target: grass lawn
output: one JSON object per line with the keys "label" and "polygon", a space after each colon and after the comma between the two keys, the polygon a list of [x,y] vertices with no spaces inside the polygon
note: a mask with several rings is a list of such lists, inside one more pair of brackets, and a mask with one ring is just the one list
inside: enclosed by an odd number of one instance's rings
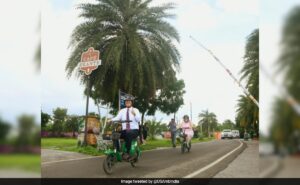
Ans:
{"label": "grass lawn", "polygon": [[1,154],[0,157],[0,169],[19,168],[23,170],[36,172],[40,172],[40,164],[41,160],[40,155],[28,154]]}
{"label": "grass lawn", "polygon": [[77,152],[90,155],[96,156],[98,155],[102,155],[103,153],[102,151],[98,151],[95,147],[91,146],[83,147],[77,147],[77,139],[71,138],[42,138],[41,141],[41,147],[47,149],[53,149],[60,150]]}
{"label": "grass lawn", "polygon": [[[90,146],[84,147],[77,147],[77,139],[71,138],[42,138],[41,140],[41,144],[42,148],[47,149],[55,149],[60,150],[77,152],[81,153],[95,156],[99,155],[103,155],[103,151],[99,151],[94,147]],[[171,140],[169,139],[162,139],[160,140],[147,140],[145,145],[141,145],[141,149],[145,151],[146,150],[150,150],[159,148],[164,147],[171,147]],[[212,138],[204,138],[201,140],[193,138],[192,143],[204,142],[209,141],[214,139]],[[177,143],[177,146],[180,146],[180,143]]]}
{"label": "grass lawn", "polygon": [[41,141],[41,147],[43,148],[56,149],[61,150],[65,150],[69,148],[72,148],[77,146],[77,139],[73,138],[42,138]]}

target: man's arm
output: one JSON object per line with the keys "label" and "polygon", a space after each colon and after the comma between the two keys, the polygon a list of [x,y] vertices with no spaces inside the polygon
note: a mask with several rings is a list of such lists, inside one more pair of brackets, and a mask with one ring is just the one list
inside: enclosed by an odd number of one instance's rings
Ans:
{"label": "man's arm", "polygon": [[120,110],[117,115],[116,117],[115,115],[115,117],[110,120],[112,121],[117,121],[121,120],[122,114],[122,110]]}

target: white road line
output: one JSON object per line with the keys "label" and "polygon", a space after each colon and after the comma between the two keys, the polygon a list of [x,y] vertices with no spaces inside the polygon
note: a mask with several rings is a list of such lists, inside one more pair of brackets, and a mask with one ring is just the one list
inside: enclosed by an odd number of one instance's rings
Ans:
{"label": "white road line", "polygon": [[41,165],[45,165],[55,163],[65,162],[72,161],[82,160],[94,158],[100,158],[105,156],[92,156],[90,157],[77,158],[71,159],[62,160],[52,161],[46,162],[42,162]]}
{"label": "white road line", "polygon": [[192,178],[203,172],[208,169],[220,162],[230,155],[234,152],[241,148],[243,145],[243,144],[239,139],[240,145],[238,147],[233,150],[229,152],[223,156],[219,158],[213,162],[198,170],[188,175],[183,177],[184,178]]}

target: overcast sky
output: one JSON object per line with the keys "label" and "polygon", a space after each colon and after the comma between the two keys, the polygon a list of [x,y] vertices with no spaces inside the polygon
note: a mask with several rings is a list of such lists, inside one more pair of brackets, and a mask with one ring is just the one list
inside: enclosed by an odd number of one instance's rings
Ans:
{"label": "overcast sky", "polygon": [[5,120],[7,120],[12,123],[15,123],[18,116],[24,113],[33,115],[37,118],[40,118],[41,97],[40,84],[40,79],[38,71],[35,65],[34,56],[38,46],[40,36],[39,31],[39,17],[41,8],[41,4],[39,0],[30,0],[26,1],[22,0],[16,0],[12,1],[6,1],[1,3],[0,10],[0,20],[1,24],[0,35],[0,101],[0,117]]}
{"label": "overcast sky", "polygon": [[[278,67],[275,63],[280,53],[279,45],[281,37],[281,30],[284,23],[285,18],[292,8],[299,4],[299,0],[289,0],[285,1],[275,0],[265,0],[260,2],[260,7],[261,11],[260,20],[260,62],[263,68],[270,74],[271,74],[278,83],[279,87],[281,86],[282,74],[278,74]],[[269,127],[271,123],[272,110],[275,97],[281,96],[279,93],[278,86],[274,86],[270,81],[264,74],[262,70],[260,70],[260,131],[265,134],[269,134]]]}
{"label": "overcast sky", "polygon": [[[177,77],[184,79],[186,86],[186,93],[184,97],[185,105],[180,108],[177,116],[181,118],[185,114],[190,114],[190,102],[192,103],[193,117],[194,122],[198,121],[197,115],[203,110],[207,109],[217,114],[218,121],[222,122],[226,119],[234,120],[235,116],[236,104],[238,97],[242,92],[239,88],[228,75],[214,60],[208,53],[197,46],[189,37],[189,34],[200,41],[213,51],[225,64],[231,70],[233,74],[239,77],[239,72],[242,66],[246,38],[254,29],[258,27],[258,1],[254,0],[235,1],[231,0],[218,0],[214,1],[208,0],[187,0],[185,1],[175,0],[177,7],[173,12],[177,15],[176,19],[170,21],[176,28],[179,32],[181,39],[181,43],[177,44],[182,56],[181,65],[181,70]],[[78,18],[79,11],[75,8],[78,3],[83,1],[75,0],[71,1],[45,0],[43,4],[42,13],[42,59],[43,63],[42,72],[42,110],[50,114],[55,107],[67,107],[70,114],[84,114],[85,110],[85,98],[83,95],[83,88],[75,77],[68,79],[66,78],[65,67],[70,51],[68,47],[70,39],[70,35],[75,26],[82,22]],[[158,119],[162,119],[167,122],[171,117],[158,112],[155,116]],[[90,107],[90,111],[98,112],[91,100]],[[164,1],[155,1],[154,4],[159,4]],[[102,109],[102,115],[106,112]]]}

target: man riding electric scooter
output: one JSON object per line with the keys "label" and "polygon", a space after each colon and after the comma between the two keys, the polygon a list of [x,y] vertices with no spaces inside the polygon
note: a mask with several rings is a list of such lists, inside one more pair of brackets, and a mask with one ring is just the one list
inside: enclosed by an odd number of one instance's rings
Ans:
{"label": "man riding electric scooter", "polygon": [[[126,153],[124,153],[123,158],[125,160],[129,160],[131,156],[130,155],[129,151],[131,146],[132,140],[136,139],[139,135],[139,123],[141,119],[141,117],[138,109],[133,107],[133,101],[134,99],[132,97],[128,96],[125,100],[125,105],[126,107],[122,109],[118,112],[117,116],[113,118],[110,120],[111,122],[116,121],[129,121],[127,122],[123,122],[122,125],[122,129],[120,138],[124,139],[126,144]],[[115,142],[114,144],[116,147],[117,151],[121,151],[120,150],[119,142]]]}

